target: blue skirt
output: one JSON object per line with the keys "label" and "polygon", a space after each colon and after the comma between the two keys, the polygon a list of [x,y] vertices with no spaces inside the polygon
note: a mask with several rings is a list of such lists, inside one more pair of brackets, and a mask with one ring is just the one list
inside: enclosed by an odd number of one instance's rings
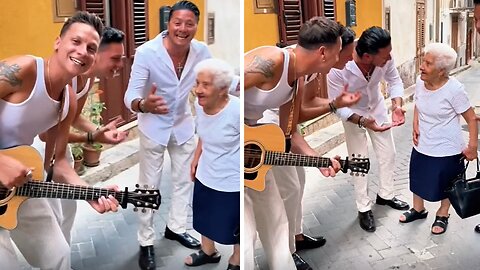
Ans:
{"label": "blue skirt", "polygon": [[431,157],[418,152],[413,148],[410,161],[410,190],[423,199],[432,202],[440,201],[447,198],[445,191],[458,174],[460,174],[464,169],[463,154],[459,154],[451,156],[441,157]]}
{"label": "blue skirt", "polygon": [[202,235],[218,243],[226,245],[240,244],[240,192],[223,192],[212,189],[204,185],[196,178],[194,186],[193,203],[193,228]]}

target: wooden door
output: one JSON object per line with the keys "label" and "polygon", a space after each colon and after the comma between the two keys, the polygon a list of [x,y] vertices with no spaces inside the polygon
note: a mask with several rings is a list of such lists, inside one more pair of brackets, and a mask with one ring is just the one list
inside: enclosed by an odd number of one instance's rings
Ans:
{"label": "wooden door", "polygon": [[425,0],[417,0],[416,3],[416,73],[420,72],[419,71],[420,66],[423,60],[423,50],[425,46],[425,19],[426,15],[425,8]]}

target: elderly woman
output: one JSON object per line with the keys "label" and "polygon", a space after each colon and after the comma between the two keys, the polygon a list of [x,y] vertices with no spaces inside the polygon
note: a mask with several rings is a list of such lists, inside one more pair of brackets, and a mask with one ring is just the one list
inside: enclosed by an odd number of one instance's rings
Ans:
{"label": "elderly woman", "polygon": [[191,167],[191,175],[194,182],[193,209],[193,228],[201,234],[201,251],[193,253],[185,259],[185,264],[189,266],[196,266],[208,263],[219,263],[220,255],[215,247],[215,242],[227,245],[234,245],[233,254],[229,260],[227,270],[240,269],[240,248],[239,243],[240,215],[240,107],[239,98],[227,94],[234,75],[232,68],[222,60],[216,59],[206,59],[195,66],[196,82],[195,93],[197,97],[195,104],[196,114],[196,126],[199,139]]}
{"label": "elderly woman", "polygon": [[[416,83],[415,96],[415,104],[413,128],[413,148],[410,163],[410,189],[413,193],[413,208],[403,214],[398,221],[405,223],[426,218],[428,213],[424,206],[424,200],[433,202],[440,201],[440,206],[437,211],[435,219],[431,230],[432,234],[441,234],[446,231],[448,223],[450,202],[444,192],[450,181],[464,169],[463,157],[471,161],[477,157],[477,126],[475,115],[463,86],[457,79],[448,76],[450,71],[454,66],[457,58],[456,52],[446,44],[433,43],[426,46],[424,59],[420,68],[421,74]],[[468,124],[469,138],[467,147],[462,136],[460,121],[460,114]]]}

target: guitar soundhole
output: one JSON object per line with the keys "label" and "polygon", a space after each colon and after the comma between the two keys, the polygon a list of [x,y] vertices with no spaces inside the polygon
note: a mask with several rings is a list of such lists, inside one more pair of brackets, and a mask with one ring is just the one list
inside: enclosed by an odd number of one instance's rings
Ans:
{"label": "guitar soundhole", "polygon": [[254,144],[248,144],[244,146],[244,167],[249,169],[254,168],[262,163],[261,158],[262,150],[258,145]]}
{"label": "guitar soundhole", "polygon": [[[2,200],[6,198],[9,194],[10,191],[7,189],[3,187],[0,187],[0,200]],[[0,206],[0,215],[2,215],[6,212],[7,208],[8,205],[2,205],[4,206]]]}

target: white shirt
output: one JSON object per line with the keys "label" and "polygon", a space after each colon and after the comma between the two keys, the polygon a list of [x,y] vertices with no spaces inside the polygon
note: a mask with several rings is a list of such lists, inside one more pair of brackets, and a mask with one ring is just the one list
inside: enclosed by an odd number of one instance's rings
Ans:
{"label": "white shirt", "polygon": [[209,115],[204,112],[202,107],[198,103],[198,99],[195,103],[195,107],[197,115],[195,120],[197,128],[197,132],[202,142],[202,151],[196,172],[196,178],[204,185],[214,190],[228,192],[238,192],[240,189],[240,170],[239,166],[240,162],[240,102],[238,98],[230,95],[229,102],[221,111],[214,115]]}
{"label": "white shirt", "polygon": [[455,78],[450,78],[447,83],[440,88],[434,91],[427,90],[422,80],[418,77],[416,83],[415,94],[414,98],[419,118],[419,141],[418,146],[413,146],[417,151],[423,154],[434,157],[451,156],[461,153],[465,147],[465,143],[461,133],[460,115],[469,109],[471,106],[463,85]]}
{"label": "white shirt", "polygon": [[344,85],[348,84],[348,92],[360,91],[362,96],[359,102],[351,107],[339,108],[336,113],[343,121],[347,121],[348,118],[355,113],[362,116],[375,119],[378,126],[389,121],[383,95],[382,95],[379,84],[383,78],[388,84],[387,92],[391,99],[403,96],[404,87],[393,60],[393,59],[385,63],[384,67],[375,67],[375,68],[368,82],[359,68],[353,60],[349,61],[343,70],[335,69],[331,69],[327,76],[328,86],[328,95],[331,99],[339,96],[344,89]]}
{"label": "white shirt", "polygon": [[169,110],[168,114],[160,115],[148,113],[138,113],[138,127],[141,132],[150,139],[164,146],[167,145],[172,133],[180,145],[189,140],[194,134],[194,124],[188,100],[189,93],[193,87],[196,79],[193,69],[198,62],[211,57],[207,47],[204,43],[192,40],[190,46],[190,50],[180,79],[177,78],[174,66],[163,44],[163,39],[167,36],[167,31],[164,31],[151,40],[137,48],[132,67],[130,79],[124,99],[125,104],[131,111],[131,104],[134,99],[141,98],[145,98],[149,93],[153,83],[156,83],[157,89],[156,94],[164,98]]}

